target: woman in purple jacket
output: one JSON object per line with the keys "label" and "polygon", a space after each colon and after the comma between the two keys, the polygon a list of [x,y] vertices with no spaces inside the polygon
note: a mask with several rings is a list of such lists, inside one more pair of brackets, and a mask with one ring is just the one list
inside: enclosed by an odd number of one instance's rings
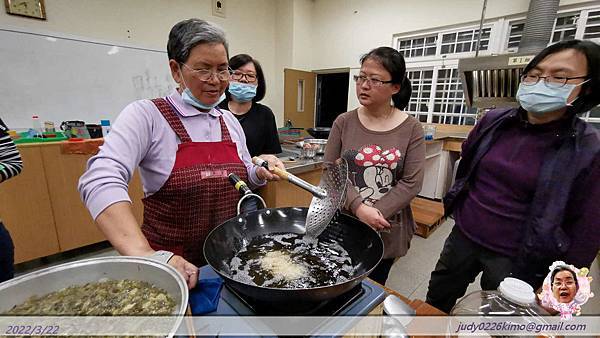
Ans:
{"label": "woman in purple jacket", "polygon": [[446,214],[454,213],[455,226],[447,240],[429,283],[427,302],[448,313],[458,298],[463,296],[469,284],[482,272],[481,287],[485,290],[495,289],[507,275],[529,282],[535,288],[540,287],[552,261],[561,260],[579,267],[590,266],[600,248],[600,209],[597,204],[600,199],[600,131],[578,118],[578,114],[588,111],[600,103],[600,46],[590,41],[569,40],[557,43],[544,49],[525,67],[516,98],[520,105],[518,109],[501,109],[488,112],[471,132],[462,149],[462,158],[454,185],[444,199]]}

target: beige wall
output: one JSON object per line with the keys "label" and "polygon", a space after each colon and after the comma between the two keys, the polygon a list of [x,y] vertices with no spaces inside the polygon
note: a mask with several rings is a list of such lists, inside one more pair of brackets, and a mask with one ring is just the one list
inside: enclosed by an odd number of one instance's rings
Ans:
{"label": "beige wall", "polygon": [[[313,7],[312,30],[318,37],[304,47],[313,51],[312,61],[312,69],[351,68],[350,76],[358,73],[359,61],[360,56],[372,49],[381,46],[391,46],[393,35],[454,25],[462,25],[469,22],[478,23],[480,19],[483,0],[379,0],[375,1],[359,0],[315,0]],[[486,10],[486,19],[498,18],[527,12],[529,0],[490,0]],[[355,93],[355,87],[351,79],[348,94],[348,110],[360,106]],[[594,3],[589,1],[575,0],[561,0],[560,7]]]}
{"label": "beige wall", "polygon": [[230,54],[247,53],[257,58],[263,66],[269,87],[264,102],[278,114],[282,115],[283,99],[283,92],[276,79],[278,73],[283,73],[282,68],[276,68],[276,10],[277,0],[226,0],[226,18],[212,16],[212,0],[46,0],[47,21],[42,21],[9,15],[0,9],[0,27],[9,27],[46,32],[54,32],[86,38],[165,50],[169,30],[178,21],[192,17],[196,17],[216,23],[226,31],[230,47]]}
{"label": "beige wall", "polygon": [[[283,69],[287,67],[305,70],[358,67],[358,57],[374,47],[391,44],[393,34],[467,23],[478,22],[483,0],[226,0],[226,19],[212,16],[212,0],[47,0],[46,5],[48,20],[42,21],[7,15],[4,11],[0,11],[0,26],[55,32],[101,40],[160,49],[165,49],[168,32],[174,23],[189,17],[197,17],[217,23],[226,30],[230,44],[230,55],[244,52],[252,55],[261,61],[266,75],[268,90],[263,102],[272,108],[281,126],[283,118]],[[493,0],[488,2],[486,18],[493,18],[526,12],[529,0]],[[594,2],[578,0],[561,0],[561,6]],[[354,90],[350,88],[350,102],[354,105]]]}
{"label": "beige wall", "polygon": [[320,35],[318,31],[313,31],[313,20],[314,0],[294,0],[293,37],[293,68],[304,70],[309,70],[314,69],[313,58],[316,56],[312,47],[314,44],[314,40],[320,39]]}
{"label": "beige wall", "polygon": [[[375,1],[359,0],[316,0],[313,12],[313,31],[318,33],[310,47],[313,51],[313,69],[322,69],[346,67],[357,67],[359,57],[371,49],[381,46],[391,46],[393,34],[480,21],[483,0],[379,0]],[[529,0],[492,0],[487,3],[486,18],[494,18],[527,12]],[[561,0],[560,6],[589,2],[580,0]]]}
{"label": "beige wall", "polygon": [[283,68],[292,67],[293,61],[293,0],[278,0],[276,6],[276,26],[275,39],[277,48],[275,51],[275,67],[277,70],[274,84],[268,89],[271,95],[275,94],[280,104],[280,109],[276,110],[272,108],[276,116],[278,126],[282,126],[284,113],[283,109],[284,85],[284,77]]}

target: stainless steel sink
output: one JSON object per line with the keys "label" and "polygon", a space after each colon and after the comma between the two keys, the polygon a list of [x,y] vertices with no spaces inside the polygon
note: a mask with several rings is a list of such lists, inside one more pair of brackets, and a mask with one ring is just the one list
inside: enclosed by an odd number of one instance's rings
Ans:
{"label": "stainless steel sink", "polygon": [[292,150],[287,148],[284,148],[282,152],[275,155],[277,156],[277,157],[281,159],[281,158],[298,157],[302,154],[301,153],[300,149],[295,150],[297,149]]}

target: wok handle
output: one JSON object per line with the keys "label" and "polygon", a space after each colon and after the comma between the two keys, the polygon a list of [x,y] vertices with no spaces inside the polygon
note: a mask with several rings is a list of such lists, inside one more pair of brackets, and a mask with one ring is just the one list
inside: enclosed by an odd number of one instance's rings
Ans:
{"label": "wok handle", "polygon": [[239,215],[241,212],[242,203],[247,199],[253,198],[257,198],[262,204],[264,209],[266,209],[266,203],[262,197],[258,195],[253,193],[247,185],[240,177],[233,173],[229,173],[228,177],[234,188],[240,192],[242,196],[238,202],[237,207],[237,214]]}
{"label": "wok handle", "polygon": [[229,173],[228,177],[230,181],[235,188],[237,190],[243,195],[247,194],[251,194],[252,192],[244,181],[240,179],[240,177],[233,173]]}
{"label": "wok handle", "polygon": [[[314,196],[322,199],[327,197],[327,192],[323,188],[315,186],[296,176],[288,172],[276,167],[268,169],[272,172],[278,176],[282,179],[287,181],[309,192]],[[253,163],[259,166],[264,166],[267,162],[257,157],[253,157],[252,160]]]}

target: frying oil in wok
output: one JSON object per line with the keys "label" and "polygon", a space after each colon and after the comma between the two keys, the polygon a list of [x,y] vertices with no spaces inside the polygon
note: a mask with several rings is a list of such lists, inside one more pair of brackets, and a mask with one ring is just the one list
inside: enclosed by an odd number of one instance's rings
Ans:
{"label": "frying oil in wok", "polygon": [[318,241],[314,239],[305,238],[301,235],[289,233],[264,235],[256,237],[235,256],[231,259],[230,264],[233,279],[258,286],[282,288],[304,288],[331,285],[347,281],[353,277],[354,269],[352,262],[347,252],[339,243],[331,241]]}

